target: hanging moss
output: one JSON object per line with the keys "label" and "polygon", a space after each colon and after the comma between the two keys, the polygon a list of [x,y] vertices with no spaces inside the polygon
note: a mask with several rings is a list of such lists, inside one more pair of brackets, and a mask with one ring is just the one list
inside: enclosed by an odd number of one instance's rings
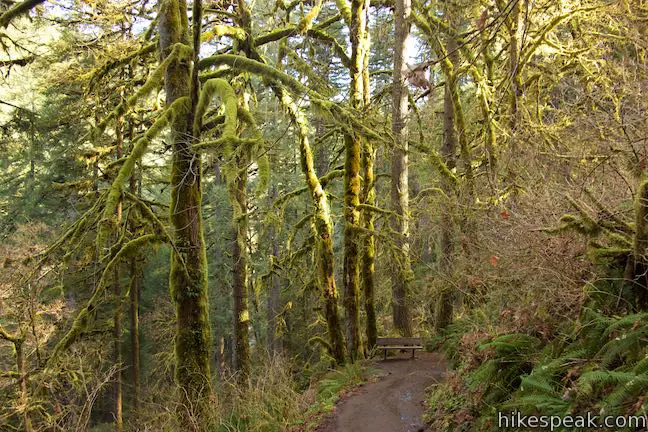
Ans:
{"label": "hanging moss", "polygon": [[312,103],[324,112],[329,113],[343,128],[352,129],[368,138],[383,142],[388,142],[383,134],[375,132],[360,120],[360,116],[355,113],[351,112],[311,89],[305,86],[297,80],[289,75],[273,67],[255,60],[238,55],[226,54],[219,54],[203,59],[198,64],[201,69],[214,65],[226,64],[236,69],[245,71],[259,75],[268,80],[279,83],[287,87],[291,93],[301,96],[307,95]]}
{"label": "hanging moss", "polygon": [[429,154],[432,165],[436,168],[437,172],[443,176],[446,179],[452,182],[455,186],[459,186],[459,180],[455,174],[450,170],[441,157],[436,151],[432,150],[427,154]]}
{"label": "hanging moss", "polygon": [[83,231],[87,226],[91,216],[96,215],[100,207],[105,201],[108,192],[102,192],[95,201],[92,207],[88,210],[68,228],[68,230],[55,241],[45,250],[38,255],[46,259],[53,251],[62,247],[68,240],[77,238],[78,234]]}
{"label": "hanging moss", "polygon": [[132,173],[136,163],[142,157],[153,138],[157,136],[176,117],[186,112],[189,108],[189,99],[185,97],[178,99],[165,109],[163,113],[139,140],[134,143],[133,149],[121,167],[118,174],[109,188],[103,212],[103,223],[99,228],[97,235],[97,247],[102,250],[107,241],[109,233],[113,229],[114,215],[126,181]]}
{"label": "hanging moss", "polygon": [[186,275],[188,278],[188,273],[187,266],[179,250],[170,234],[162,222],[151,208],[144,200],[126,191],[126,197],[136,203],[149,222],[153,222],[154,227],[164,236],[166,242],[170,244],[172,248],[177,255],[180,263],[185,270]]}
{"label": "hanging moss", "polygon": [[237,120],[238,112],[238,106],[236,94],[230,84],[223,79],[216,78],[205,82],[201,91],[198,102],[196,107],[194,129],[198,129],[207,110],[208,106],[214,95],[218,95],[223,102],[225,114],[224,127],[222,135],[223,139],[231,139],[236,137]]}
{"label": "hanging moss", "polygon": [[322,4],[322,0],[316,0],[315,4],[312,7],[308,14],[305,15],[300,21],[297,27],[297,31],[301,34],[305,33],[312,28],[313,22],[316,18],[321,10]]}
{"label": "hanging moss", "polygon": [[[602,215],[607,219],[611,221],[609,228],[618,230],[628,234],[634,234],[634,228],[631,224],[626,221],[622,219],[616,214],[610,210],[594,196],[594,194],[587,187],[583,189],[586,194],[591,200],[599,210]],[[605,223],[605,220],[601,221],[601,222]]]}
{"label": "hanging moss", "polygon": [[[204,120],[201,128],[201,132],[205,133],[223,125],[225,121],[225,115],[216,111],[217,110],[211,110],[204,115],[205,119]],[[250,112],[239,106],[237,109],[237,115],[239,120],[251,125],[255,124]]]}
{"label": "hanging moss", "polygon": [[338,43],[337,39],[327,33],[317,29],[310,29],[307,34],[314,38],[328,43],[332,46],[335,53],[341,61],[342,65],[348,68],[351,61],[344,47]]}
{"label": "hanging moss", "polygon": [[157,42],[153,42],[147,44],[138,50],[124,57],[108,62],[101,67],[92,72],[89,83],[89,87],[91,88],[106,75],[115,69],[121,66],[126,65],[135,59],[155,52],[157,48]]}
{"label": "hanging moss", "polygon": [[428,196],[433,195],[439,195],[445,199],[450,199],[441,188],[435,187],[431,187],[429,188],[425,188],[419,191],[416,197],[411,200],[414,205],[418,203]]}
{"label": "hanging moss", "polygon": [[204,42],[208,42],[217,37],[227,36],[239,40],[245,40],[246,36],[245,31],[239,27],[235,27],[226,25],[219,24],[211,27],[210,31],[203,33],[201,40]]}
{"label": "hanging moss", "polygon": [[44,0],[23,0],[25,1],[8,3],[11,6],[0,15],[0,28],[6,28],[12,20],[23,14],[28,13],[31,9],[44,2]]}
{"label": "hanging moss", "polygon": [[[246,146],[248,147],[259,143],[259,139],[253,138],[248,139],[240,138],[236,137],[222,137],[215,140],[211,140],[199,142],[193,145],[193,149],[197,151],[218,149],[222,150],[224,154],[231,156],[233,154],[234,148]],[[223,166],[224,171],[228,169]]]}
{"label": "hanging moss", "polygon": [[[345,50],[345,48],[340,45],[336,38],[321,30],[326,25],[322,25],[315,28],[309,28],[303,31],[308,36],[323,41],[329,44],[333,47],[335,53],[340,59],[345,68],[349,66],[350,60]],[[254,45],[258,47],[266,44],[272,42],[300,34],[299,27],[293,27],[289,27],[278,29],[258,37],[254,41]],[[329,20],[331,23],[339,21],[339,15]]]}
{"label": "hanging moss", "polygon": [[70,329],[59,341],[55,346],[45,363],[45,368],[56,360],[60,354],[72,345],[81,333],[85,330],[89,320],[97,306],[105,288],[108,278],[111,277],[114,266],[124,258],[138,252],[145,245],[151,243],[164,241],[164,237],[156,234],[147,234],[132,240],[126,243],[115,253],[104,269],[92,295],[84,307],[76,316]]}
{"label": "hanging moss", "polygon": [[162,84],[167,68],[172,62],[191,58],[192,54],[191,48],[183,44],[179,43],[174,45],[170,53],[150,76],[142,87],[134,94],[118,105],[116,109],[111,112],[102,122],[97,125],[93,131],[93,141],[96,141],[103,133],[108,124],[113,120],[124,115],[129,107],[131,107],[138,101],[156,89]]}
{"label": "hanging moss", "polygon": [[346,0],[335,0],[336,5],[345,22],[350,28],[352,24],[352,13],[350,5],[348,1]]}
{"label": "hanging moss", "polygon": [[591,235],[595,235],[599,233],[601,229],[600,225],[592,218],[587,210],[579,203],[572,197],[568,196],[567,198],[569,202],[572,206],[578,213],[580,218],[581,224],[584,230]]}
{"label": "hanging moss", "polygon": [[260,195],[266,192],[268,188],[270,177],[270,162],[268,157],[265,154],[257,158],[258,177],[258,181],[256,189],[256,194]]}
{"label": "hanging moss", "polygon": [[273,88],[281,103],[297,127],[299,141],[301,165],[310,192],[315,206],[315,212],[314,223],[318,241],[321,291],[324,298],[326,316],[331,350],[330,354],[338,364],[343,364],[345,359],[345,348],[344,339],[338,313],[337,299],[338,295],[334,273],[333,234],[333,227],[328,200],[325,192],[316,174],[313,157],[308,136],[309,132],[306,118],[287,92],[282,88],[275,86]]}

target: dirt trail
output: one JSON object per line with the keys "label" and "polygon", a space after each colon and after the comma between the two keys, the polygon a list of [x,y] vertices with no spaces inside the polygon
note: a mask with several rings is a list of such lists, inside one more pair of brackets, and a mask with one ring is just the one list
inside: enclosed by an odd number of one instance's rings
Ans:
{"label": "dirt trail", "polygon": [[318,432],[415,432],[427,430],[422,420],[424,393],[426,388],[443,379],[445,369],[439,354],[425,353],[417,353],[416,360],[411,360],[408,354],[403,354],[385,361],[379,361],[375,364],[385,375],[376,382],[365,385],[343,397],[334,410],[315,431]]}

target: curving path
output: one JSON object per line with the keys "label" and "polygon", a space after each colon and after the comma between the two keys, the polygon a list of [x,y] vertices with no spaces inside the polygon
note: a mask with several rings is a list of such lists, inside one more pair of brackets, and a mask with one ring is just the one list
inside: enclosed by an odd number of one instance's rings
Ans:
{"label": "curving path", "polygon": [[440,355],[434,353],[418,352],[415,360],[411,360],[408,353],[400,354],[385,361],[379,361],[375,364],[385,374],[376,382],[365,385],[343,397],[334,410],[315,431],[318,432],[415,432],[427,430],[421,419],[424,410],[423,403],[426,388],[443,380],[445,369]]}

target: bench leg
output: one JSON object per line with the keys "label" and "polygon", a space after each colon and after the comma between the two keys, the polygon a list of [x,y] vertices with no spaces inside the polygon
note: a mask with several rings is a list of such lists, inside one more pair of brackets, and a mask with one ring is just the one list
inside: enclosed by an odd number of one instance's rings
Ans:
{"label": "bench leg", "polygon": [[387,349],[382,350],[384,351],[384,359],[386,362],[387,358]]}
{"label": "bench leg", "polygon": [[415,357],[415,349],[412,349],[412,359],[416,358]]}

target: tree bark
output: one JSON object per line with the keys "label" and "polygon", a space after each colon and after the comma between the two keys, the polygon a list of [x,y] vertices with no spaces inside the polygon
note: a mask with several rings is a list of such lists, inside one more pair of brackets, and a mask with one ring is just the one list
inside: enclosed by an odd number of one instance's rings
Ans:
{"label": "tree bark", "polygon": [[[274,271],[274,265],[279,259],[279,243],[278,236],[274,227],[270,227],[270,239],[272,247],[271,264],[271,273],[269,291],[267,299],[267,319],[268,323],[267,338],[267,349],[271,355],[275,355],[281,353],[283,347],[282,338],[278,335],[280,314],[282,309],[281,304],[281,282],[279,277]],[[273,184],[270,194],[270,199],[272,203],[277,197],[277,187]]]}
{"label": "tree bark", "polygon": [[[366,319],[367,349],[372,349],[375,345],[378,336],[375,307],[375,285],[374,281],[375,269],[375,245],[374,224],[375,216],[373,211],[364,210],[362,214],[362,224],[365,233],[363,237],[363,249],[361,259],[361,279]],[[363,178],[362,203],[375,208],[376,202],[374,166],[376,151],[371,141],[365,137],[363,141],[362,158]],[[367,0],[365,9],[364,30],[365,49],[364,49],[362,74],[363,84],[363,107],[369,107],[371,93],[369,71],[370,36],[368,27],[369,17],[369,0]]]}
{"label": "tree bark", "polygon": [[328,198],[316,173],[313,156],[308,135],[308,125],[305,117],[297,105],[283,88],[276,86],[272,86],[275,92],[288,112],[298,129],[301,166],[315,207],[314,218],[315,229],[317,236],[317,249],[319,257],[320,275],[319,279],[321,290],[325,305],[325,316],[329,339],[329,351],[336,364],[340,365],[345,363],[345,346],[342,328],[339,317],[337,300],[338,296],[334,272],[333,227]]}
{"label": "tree bark", "polygon": [[27,374],[25,365],[24,346],[24,339],[21,337],[13,340],[15,351],[17,371],[19,378],[20,401],[23,411],[23,422],[24,432],[33,432],[33,428],[29,411],[29,404],[28,385]]}
{"label": "tree bark", "polygon": [[[361,260],[361,273],[362,289],[364,296],[364,302],[366,317],[366,326],[367,346],[368,350],[374,347],[378,336],[375,307],[374,283],[375,265],[375,248],[374,223],[375,217],[372,211],[365,210],[362,215],[363,221],[363,226],[365,233],[363,238],[364,244]],[[376,195],[374,185],[375,181],[374,170],[375,151],[370,141],[366,140],[364,143],[363,154],[363,175],[364,179],[363,188],[363,202],[370,206],[375,207],[376,203]]]}
{"label": "tree bark", "polygon": [[[121,280],[120,267],[119,262],[114,266],[113,285],[114,308],[113,321],[113,364],[118,368],[115,374],[115,380],[113,384],[113,406],[114,428],[115,432],[122,432],[123,428],[123,391],[122,368],[122,358],[123,356],[121,343],[122,321]],[[121,159],[123,151],[123,142],[122,119],[120,118],[116,127],[116,160]],[[116,215],[117,226],[121,226],[122,214],[122,202],[121,198],[117,204]]]}
{"label": "tree bark", "polygon": [[[455,128],[455,109],[454,105],[456,88],[456,77],[454,68],[457,60],[456,56],[449,56],[443,69],[445,75],[444,98],[444,111],[443,115],[444,135],[441,155],[446,166],[451,170],[456,167],[457,139]],[[455,247],[454,224],[454,200],[456,196],[456,189],[449,179],[442,177],[441,182],[441,188],[446,196],[441,207],[441,237],[440,241],[441,251],[441,259],[440,270],[442,274],[447,276],[452,271],[453,257]],[[453,311],[454,293],[451,289],[447,288],[441,292],[437,305],[435,321],[435,328],[438,332],[443,331],[452,320]],[[452,45],[448,45],[448,51]]]}
{"label": "tree bark", "polygon": [[131,280],[129,292],[129,308],[130,328],[131,372],[132,418],[134,424],[137,424],[140,408],[140,362],[139,307],[139,300],[141,280],[140,267],[136,256],[130,259],[130,266]]}
{"label": "tree bark", "polygon": [[141,271],[137,256],[130,257],[130,276],[131,278],[129,290],[129,309],[130,331],[130,362],[131,392],[132,404],[131,408],[132,412],[131,416],[133,424],[137,424],[140,412],[140,344],[139,321],[139,301],[141,285]]}
{"label": "tree bark", "polygon": [[[347,349],[352,361],[359,358],[363,355],[362,341],[360,333],[360,235],[360,214],[359,207],[360,203],[361,183],[360,169],[362,144],[360,135],[352,131],[346,131],[344,138],[345,145],[344,210],[345,218],[344,241],[344,296],[345,316],[347,335]],[[365,9],[369,4],[363,0],[351,0],[351,20],[349,28],[351,47],[350,75],[351,79],[351,103],[353,108],[359,111],[363,108],[363,77],[364,57],[366,49],[366,13]]]}
{"label": "tree bark", "polygon": [[518,0],[513,3],[512,9],[510,15],[509,38],[509,137],[509,160],[507,172],[507,180],[512,190],[511,199],[515,202],[518,192],[516,185],[518,175],[516,170],[516,164],[518,153],[518,132],[520,120],[520,98],[522,94],[521,67],[520,63],[521,35],[523,29],[521,4],[524,0]]}
{"label": "tree bark", "polygon": [[[131,424],[136,425],[137,430],[140,411],[140,394],[141,390],[140,379],[140,344],[139,321],[139,305],[141,285],[141,269],[138,254],[136,254],[130,258],[129,267],[130,276],[129,297],[129,322],[130,328],[129,332],[130,342],[130,376],[131,398],[132,402],[131,409]],[[138,197],[141,195],[141,171],[136,167],[129,179],[129,185],[130,193]],[[136,209],[131,212],[131,217],[129,222],[131,232],[136,232],[138,223],[136,219],[140,217],[140,212]],[[129,142],[134,143],[134,133],[135,129],[133,121],[129,119],[128,124],[127,138]],[[132,69],[129,68],[127,77],[130,81],[133,79]]]}
{"label": "tree bark", "polygon": [[396,235],[394,248],[395,254],[392,271],[392,314],[394,327],[404,336],[408,337],[412,335],[411,313],[408,302],[409,286],[412,275],[410,259],[409,230],[408,140],[408,134],[406,126],[406,120],[408,109],[408,95],[406,83],[407,66],[405,62],[405,58],[410,30],[409,17],[411,13],[411,0],[395,0],[395,30],[396,40],[394,54],[394,62],[392,92],[392,132],[395,141],[391,167],[391,197],[392,207],[396,216],[392,218],[392,225]]}
{"label": "tree bark", "polygon": [[250,372],[249,327],[248,286],[248,256],[247,252],[248,208],[246,188],[247,184],[247,166],[249,162],[248,154],[237,157],[237,174],[232,185],[227,185],[231,190],[234,211],[233,215],[234,233],[232,257],[233,261],[233,302],[235,357],[235,368],[239,373],[242,381],[246,380]]}
{"label": "tree bark", "polygon": [[[191,73],[191,62],[184,60],[175,60],[167,67],[165,78],[166,106],[183,97],[189,98],[191,107],[188,113],[179,113],[173,120],[171,127],[172,158],[170,215],[177,252],[172,254],[170,277],[170,291],[176,306],[176,316],[177,322],[175,344],[176,366],[175,374],[180,390],[181,402],[179,406],[180,421],[183,430],[193,431],[203,429],[207,415],[206,404],[211,392],[210,353],[210,325],[209,318],[206,250],[203,235],[201,204],[202,199],[201,184],[201,156],[191,148],[197,137],[193,129],[193,115],[199,89],[197,68]],[[190,45],[186,0],[163,0],[160,7],[159,20],[160,46],[163,58],[169,54],[173,45],[179,43]],[[200,26],[200,0],[195,0],[194,5],[194,43],[194,64],[198,58]]]}

